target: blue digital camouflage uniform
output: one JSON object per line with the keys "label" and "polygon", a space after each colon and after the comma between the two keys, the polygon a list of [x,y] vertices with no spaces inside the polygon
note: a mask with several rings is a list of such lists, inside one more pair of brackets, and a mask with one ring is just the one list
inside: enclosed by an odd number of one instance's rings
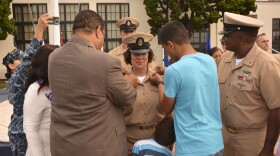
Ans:
{"label": "blue digital camouflage uniform", "polygon": [[3,58],[3,62],[2,64],[6,66],[10,63],[11,63],[15,60],[17,59],[21,59],[23,56],[22,57],[23,53],[23,52],[18,49],[14,49],[13,51],[9,53]]}
{"label": "blue digital camouflage uniform", "polygon": [[32,39],[29,46],[25,51],[22,58],[22,61],[10,78],[7,85],[9,102],[13,105],[13,113],[11,117],[11,122],[8,128],[9,141],[14,155],[20,156],[24,156],[26,152],[27,148],[27,143],[25,134],[23,130],[23,114],[24,92],[26,76],[26,73],[28,69],[31,64],[31,60],[41,45],[43,41],[44,40],[39,40],[35,38],[32,38]]}

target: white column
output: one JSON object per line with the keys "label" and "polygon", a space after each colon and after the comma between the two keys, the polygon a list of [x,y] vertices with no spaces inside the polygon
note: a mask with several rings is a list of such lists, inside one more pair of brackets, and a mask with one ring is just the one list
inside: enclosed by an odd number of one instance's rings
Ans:
{"label": "white column", "polygon": [[[49,32],[51,32],[54,34],[50,35],[50,37],[53,36],[53,43],[51,43],[49,44],[60,45],[60,25],[49,25],[49,29],[50,29],[54,30]],[[50,0],[50,6],[51,6],[49,10],[49,14],[52,16],[59,17],[59,10],[58,6],[59,8],[58,0]],[[51,42],[51,39],[50,40]]]}

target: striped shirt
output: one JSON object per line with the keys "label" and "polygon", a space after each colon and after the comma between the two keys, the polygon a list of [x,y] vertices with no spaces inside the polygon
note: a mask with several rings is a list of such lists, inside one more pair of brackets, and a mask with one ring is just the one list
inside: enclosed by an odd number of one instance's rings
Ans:
{"label": "striped shirt", "polygon": [[166,147],[159,144],[153,139],[146,139],[148,140],[143,140],[137,141],[134,145],[132,149],[132,155],[130,156],[172,156],[172,154],[170,150]]}

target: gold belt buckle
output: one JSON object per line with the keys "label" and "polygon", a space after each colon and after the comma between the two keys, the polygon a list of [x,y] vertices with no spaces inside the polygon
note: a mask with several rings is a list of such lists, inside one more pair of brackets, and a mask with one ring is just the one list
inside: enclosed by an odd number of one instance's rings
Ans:
{"label": "gold belt buckle", "polygon": [[227,129],[230,133],[235,134],[237,134],[237,131],[235,129],[228,127],[227,128]]}
{"label": "gold belt buckle", "polygon": [[139,126],[139,129],[142,130],[146,130],[152,128],[152,126]]}

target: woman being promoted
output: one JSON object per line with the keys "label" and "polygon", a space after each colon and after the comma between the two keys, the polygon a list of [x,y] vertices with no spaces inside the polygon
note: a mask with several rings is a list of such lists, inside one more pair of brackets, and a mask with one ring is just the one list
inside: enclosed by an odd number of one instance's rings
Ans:
{"label": "woman being promoted", "polygon": [[26,83],[26,90],[23,111],[23,127],[26,134],[28,145],[26,156],[51,156],[50,149],[50,130],[51,98],[51,90],[49,89],[48,72],[48,61],[49,55],[59,46],[51,45],[44,45],[39,48],[37,53],[32,60],[31,67],[28,72]]}
{"label": "woman being promoted", "polygon": [[125,119],[127,135],[128,148],[128,152],[130,155],[132,147],[136,141],[144,139],[148,139],[153,137],[154,125],[164,117],[164,113],[162,109],[159,104],[158,85],[151,85],[149,78],[153,73],[147,66],[153,59],[154,55],[149,43],[153,38],[152,34],[142,33],[136,33],[128,36],[123,39],[123,43],[128,44],[128,50],[124,53],[125,63],[133,65],[129,73],[138,77],[138,86],[136,87],[137,93],[137,97],[135,103],[129,108],[125,108]]}

